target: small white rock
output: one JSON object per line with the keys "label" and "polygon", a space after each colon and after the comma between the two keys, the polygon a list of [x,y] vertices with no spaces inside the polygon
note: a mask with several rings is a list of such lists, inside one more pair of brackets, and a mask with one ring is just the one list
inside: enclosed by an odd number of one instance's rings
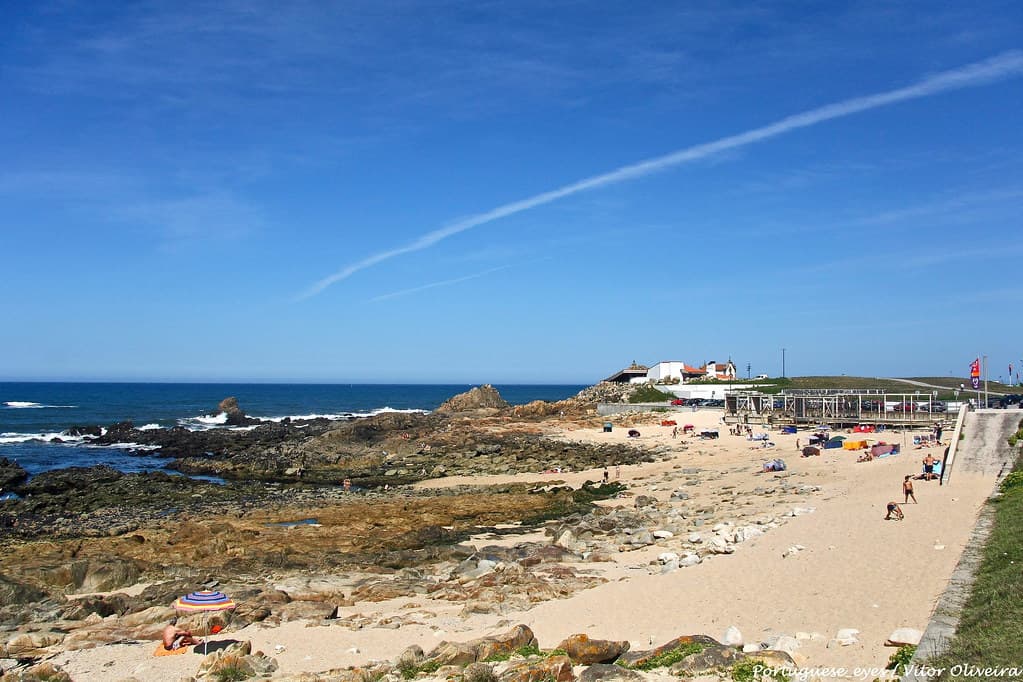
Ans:
{"label": "small white rock", "polygon": [[886,646],[918,645],[923,636],[922,632],[916,629],[915,628],[899,628],[892,632],[885,643]]}
{"label": "small white rock", "polygon": [[665,552],[658,555],[658,560],[662,565],[667,564],[671,562],[677,562],[679,558],[678,554],[671,552]]}
{"label": "small white rock", "polygon": [[741,632],[737,626],[732,625],[727,628],[722,636],[721,643],[727,646],[741,646],[745,643]]}

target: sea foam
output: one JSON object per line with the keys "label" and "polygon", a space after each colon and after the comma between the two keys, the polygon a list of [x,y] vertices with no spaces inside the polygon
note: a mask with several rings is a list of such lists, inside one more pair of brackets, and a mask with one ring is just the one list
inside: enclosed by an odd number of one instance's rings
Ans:
{"label": "sea foam", "polygon": [[9,409],[41,409],[48,408],[61,409],[74,408],[77,406],[71,405],[49,405],[28,401],[7,401],[2,404]]}

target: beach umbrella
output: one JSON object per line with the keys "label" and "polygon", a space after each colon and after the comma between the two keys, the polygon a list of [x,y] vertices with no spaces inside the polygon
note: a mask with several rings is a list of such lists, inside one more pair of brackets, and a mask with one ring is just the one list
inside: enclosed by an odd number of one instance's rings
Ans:
{"label": "beach umbrella", "polygon": [[[205,621],[206,615],[212,612],[217,612],[236,609],[237,604],[222,592],[211,590],[201,590],[180,597],[173,602],[172,606],[176,611],[186,613],[202,613]],[[204,656],[208,650],[208,634],[204,639]]]}

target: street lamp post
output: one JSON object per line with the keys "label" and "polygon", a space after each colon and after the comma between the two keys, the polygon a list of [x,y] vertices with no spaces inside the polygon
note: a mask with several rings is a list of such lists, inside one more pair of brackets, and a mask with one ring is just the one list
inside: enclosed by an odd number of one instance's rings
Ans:
{"label": "street lamp post", "polygon": [[786,378],[785,358],[785,354],[786,350],[785,348],[782,348],[782,378]]}

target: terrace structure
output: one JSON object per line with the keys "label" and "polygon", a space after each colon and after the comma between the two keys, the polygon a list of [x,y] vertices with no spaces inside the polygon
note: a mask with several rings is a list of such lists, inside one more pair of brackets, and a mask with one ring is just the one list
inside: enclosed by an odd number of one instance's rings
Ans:
{"label": "terrace structure", "polygon": [[820,389],[822,390],[789,391],[776,395],[746,390],[727,392],[725,397],[724,420],[728,424],[743,423],[791,425],[810,424],[826,424],[838,427],[850,427],[862,424],[881,426],[930,427],[940,421],[949,420],[949,408],[958,409],[958,405],[953,406],[918,393],[898,393],[869,389]]}

